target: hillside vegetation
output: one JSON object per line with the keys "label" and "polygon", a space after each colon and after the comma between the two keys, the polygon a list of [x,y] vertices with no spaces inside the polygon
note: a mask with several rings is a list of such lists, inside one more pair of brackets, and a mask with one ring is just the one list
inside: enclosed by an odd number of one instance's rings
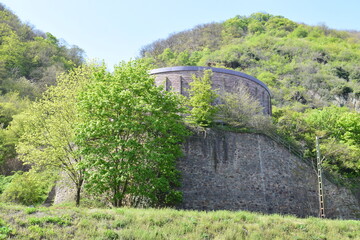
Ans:
{"label": "hillside vegetation", "polygon": [[10,123],[15,115],[19,114],[29,107],[32,101],[40,97],[47,87],[56,83],[56,79],[60,74],[80,65],[84,62],[83,57],[84,52],[78,46],[68,46],[65,41],[58,39],[50,33],[45,33],[35,29],[31,25],[23,23],[19,18],[2,4],[0,2],[0,126],[0,163],[7,160],[15,158],[14,142],[18,136],[9,136],[4,130]]}
{"label": "hillside vegetation", "polygon": [[[259,13],[246,17],[237,16],[222,23],[205,24],[158,41],[143,48],[142,59],[117,65],[113,73],[107,72],[105,66],[83,65],[83,51],[75,46],[70,47],[50,33],[45,34],[22,22],[10,11],[0,4],[0,171],[0,196],[2,201],[33,205],[42,204],[61,172],[68,175],[77,193],[77,205],[80,205],[80,193],[86,196],[92,195],[108,206],[170,206],[180,201],[183,195],[175,188],[179,186],[179,173],[174,163],[181,154],[180,144],[189,133],[184,124],[218,128],[214,119],[220,108],[228,117],[226,129],[252,131],[254,120],[265,121],[257,104],[251,105],[252,99],[245,96],[224,99],[225,106],[213,106],[212,102],[217,96],[215,92],[203,90],[211,89],[211,72],[194,79],[189,100],[157,87],[148,73],[149,68],[178,65],[196,65],[231,68],[253,75],[266,83],[273,93],[273,127],[268,118],[263,125],[303,150],[305,158],[315,159],[314,136],[322,136],[321,145],[327,169],[351,180],[354,188],[359,187],[360,169],[360,118],[359,114],[360,44],[358,33],[332,30],[324,26],[306,26],[282,17]],[[239,235],[245,238],[278,238],[298,229],[300,238],[307,239],[309,235],[320,239],[346,235],[350,238],[358,236],[352,225],[346,225],[324,221],[318,226],[311,225],[319,220],[296,220],[283,230],[281,225],[288,225],[278,216],[271,220],[253,214],[220,212],[213,215],[204,213],[166,211],[157,219],[152,210],[134,213],[129,209],[109,210],[94,210],[95,214],[81,209],[60,210],[66,215],[59,217],[56,209],[29,209],[2,205],[0,230],[5,236],[62,239],[66,233],[72,238],[142,239],[150,228],[153,237],[176,238],[183,235],[187,238],[234,238]],[[7,169],[16,159],[28,164],[28,171],[15,173]],[[122,217],[127,214],[137,221],[123,223]],[[186,223],[178,232],[170,230]],[[141,219],[144,214],[149,214],[149,219]],[[120,223],[114,228],[113,221]],[[227,226],[228,222],[237,224]],[[77,236],[79,228],[82,235]],[[164,227],[161,233],[158,227]],[[95,231],[97,225],[102,227]]]}
{"label": "hillside vegetation", "polygon": [[315,159],[315,136],[322,136],[321,149],[325,157],[325,164],[328,170],[339,173],[343,176],[357,179],[360,175],[360,64],[360,38],[359,32],[333,30],[323,25],[319,26],[310,26],[294,22],[286,18],[263,13],[255,13],[249,16],[237,16],[220,23],[212,23],[198,26],[193,29],[174,34],[165,39],[158,40],[144,47],[141,51],[141,56],[152,64],[153,68],[180,65],[191,65],[216,67],[232,69],[246,73],[255,77],[267,84],[272,93],[273,115],[273,120],[277,128],[277,133],[303,150],[305,158]]}
{"label": "hillside vegetation", "polygon": [[19,18],[4,6],[0,3],[0,73],[1,85],[0,90],[2,95],[12,91],[18,92],[20,96],[27,96],[31,98],[38,97],[45,90],[47,86],[55,84],[56,77],[61,73],[83,63],[83,52],[79,47],[75,46],[70,47],[62,40],[58,39],[50,33],[44,33],[35,29],[30,25],[21,22]]}
{"label": "hillside vegetation", "polygon": [[221,211],[212,212],[182,211],[167,209],[136,209],[128,208],[106,209],[92,209],[68,207],[33,208],[11,205],[0,205],[0,239],[109,239],[157,239],[248,239],[311,239],[316,240],[325,239],[329,240],[348,239],[360,239],[360,222],[348,220],[326,220],[315,218],[300,219],[291,216],[265,215],[241,211],[237,212]]}
{"label": "hillside vegetation", "polygon": [[193,29],[175,34],[166,39],[157,41],[143,48],[140,55],[151,59],[156,67],[180,65],[190,65],[222,67],[240,71],[256,77],[268,85],[273,94],[273,104],[278,107],[287,106],[295,106],[299,109],[309,107],[316,108],[333,104],[359,110],[360,86],[360,67],[358,63],[360,59],[360,39],[358,33],[330,29],[325,26],[310,26],[296,23],[284,17],[261,13],[255,13],[248,17],[239,16],[229,19],[222,23],[216,23],[199,26]]}

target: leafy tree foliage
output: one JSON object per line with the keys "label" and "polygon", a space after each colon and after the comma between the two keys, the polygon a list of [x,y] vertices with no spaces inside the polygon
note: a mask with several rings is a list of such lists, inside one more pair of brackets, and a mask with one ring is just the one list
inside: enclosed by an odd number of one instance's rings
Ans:
{"label": "leafy tree foliage", "polygon": [[78,165],[82,160],[82,156],[78,154],[78,149],[75,143],[75,125],[81,121],[76,107],[77,95],[82,89],[87,81],[91,78],[95,68],[84,66],[75,69],[67,74],[64,74],[58,78],[57,85],[49,88],[43,95],[42,99],[33,103],[29,109],[16,116],[8,131],[16,134],[20,136],[16,144],[16,149],[19,154],[20,158],[24,163],[31,164],[34,169],[50,169],[55,168],[66,172],[76,187],[77,194],[76,199],[77,206],[80,204],[80,193],[84,179],[84,169],[79,168]]}
{"label": "leafy tree foliage", "polygon": [[213,50],[218,49],[222,41],[220,37],[223,28],[222,24],[216,23],[211,23],[197,26],[193,29],[170,35],[167,39],[158,40],[153,43],[143,47],[140,52],[140,55],[143,57],[149,58],[156,61],[159,66],[166,66],[171,65],[169,62],[165,61],[159,56],[169,49],[175,54],[174,57],[176,58],[179,53],[186,52],[191,56],[189,57],[196,59],[199,57],[199,52],[203,53],[204,49]]}
{"label": "leafy tree foliage", "polygon": [[62,73],[71,69],[79,65],[83,62],[83,51],[79,48],[75,46],[69,46],[63,41],[58,39],[49,33],[46,34],[38,30],[27,24],[22,23],[17,16],[0,3],[0,123],[1,127],[0,132],[0,169],[2,161],[16,158],[15,145],[19,136],[13,132],[5,131],[6,127],[10,124],[14,117],[29,107],[29,100],[34,100],[40,97],[50,84],[54,86],[56,77]]}
{"label": "leafy tree foliage", "polygon": [[6,188],[7,186],[12,180],[14,176],[15,175],[9,176],[0,175],[0,196]]}
{"label": "leafy tree foliage", "polygon": [[211,81],[212,71],[210,70],[205,70],[202,77],[193,76],[193,81],[188,84],[190,85],[189,92],[189,97],[188,104],[191,109],[190,114],[187,118],[188,122],[197,126],[203,127],[207,127],[211,125],[213,121],[215,115],[217,111],[217,107],[214,104],[214,102],[217,97],[217,95],[212,88],[212,79]]}
{"label": "leafy tree foliage", "polygon": [[0,95],[0,122],[1,126],[0,131],[0,165],[7,159],[11,159],[16,157],[15,144],[14,140],[18,137],[8,132],[6,129],[13,119],[15,115],[20,113],[27,109],[30,105],[30,100],[26,98],[21,98],[18,93],[10,92],[4,95]]}
{"label": "leafy tree foliage", "polygon": [[187,130],[183,124],[180,113],[184,111],[179,96],[169,92],[162,91],[161,88],[155,87],[153,78],[149,76],[148,71],[144,64],[138,61],[128,62],[115,67],[114,73],[109,73],[104,70],[97,73],[93,81],[82,94],[80,100],[81,117],[85,121],[78,128],[78,142],[82,149],[82,153],[85,158],[82,166],[86,168],[87,184],[89,190],[99,194],[111,193],[112,204],[117,207],[125,204],[133,206],[146,202],[150,205],[161,205],[175,203],[181,199],[181,193],[171,188],[178,185],[178,173],[175,168],[175,160],[181,153],[180,144],[187,134]]}
{"label": "leafy tree foliage", "polygon": [[65,71],[77,66],[83,62],[83,51],[76,46],[68,47],[65,42],[59,41],[56,37],[49,33],[45,34],[37,30],[35,30],[30,26],[21,22],[17,16],[1,4],[0,11],[0,89],[2,94],[12,91],[17,91],[22,96],[28,96],[32,98],[38,97],[45,90],[47,86],[55,84],[56,76]]}
{"label": "leafy tree foliage", "polygon": [[360,118],[360,114],[356,112],[352,111],[345,107],[338,107],[332,106],[321,109],[310,109],[302,113],[291,110],[277,109],[274,114],[277,124],[281,131],[284,135],[292,136],[306,148],[308,157],[315,158],[315,151],[314,140],[316,135],[322,137],[321,142],[321,147],[322,153],[325,157],[325,166],[330,170],[351,178],[360,178],[360,146],[359,142],[360,128],[359,122]]}

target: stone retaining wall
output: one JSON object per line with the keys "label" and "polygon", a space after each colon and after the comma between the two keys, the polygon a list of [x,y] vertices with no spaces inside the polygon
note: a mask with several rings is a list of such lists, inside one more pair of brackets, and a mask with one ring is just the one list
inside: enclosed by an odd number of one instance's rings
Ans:
{"label": "stone retaining wall", "polygon": [[[184,202],[178,208],[204,210],[217,210],[221,209],[232,210],[246,210],[267,213],[293,214],[301,217],[312,216],[318,216],[319,208],[316,171],[308,164],[292,154],[285,148],[264,135],[216,131],[212,130],[205,135],[198,135],[190,137],[184,145],[185,156],[178,161],[178,167],[182,174],[182,186],[180,190],[184,193]],[[360,203],[350,191],[325,180],[324,187],[326,216],[332,218],[360,219]]]}

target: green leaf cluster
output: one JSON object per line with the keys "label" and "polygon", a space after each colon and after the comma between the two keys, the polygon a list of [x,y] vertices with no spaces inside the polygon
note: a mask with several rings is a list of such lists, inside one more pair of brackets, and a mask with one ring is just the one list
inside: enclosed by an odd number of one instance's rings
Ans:
{"label": "green leaf cluster", "polygon": [[321,109],[310,109],[302,113],[297,112],[289,109],[275,109],[274,114],[275,120],[280,132],[284,135],[297,140],[303,146],[307,149],[307,157],[316,158],[315,143],[315,136],[321,137],[320,145],[322,154],[325,158],[325,165],[328,170],[339,173],[344,176],[351,178],[359,178],[360,176],[360,114],[345,107],[338,107],[332,106]]}
{"label": "green leaf cluster", "polygon": [[78,148],[75,143],[75,127],[82,119],[79,118],[77,106],[77,96],[84,87],[87,82],[91,80],[95,68],[91,66],[82,66],[58,77],[56,86],[49,87],[41,99],[32,103],[28,109],[15,116],[11,124],[6,131],[19,137],[15,138],[16,150],[22,162],[31,165],[33,169],[59,169],[65,172],[74,184],[77,191],[77,204],[79,204],[80,198],[80,192],[84,179],[84,169],[79,169],[78,165],[82,160],[82,156],[79,155]]}
{"label": "green leaf cluster", "polygon": [[15,143],[17,140],[18,136],[13,132],[7,130],[7,128],[14,118],[16,118],[15,116],[26,110],[30,105],[31,101],[27,98],[21,98],[18,93],[14,92],[10,92],[4,95],[0,95],[0,127],[1,125],[0,132],[0,169],[3,167],[1,166],[6,160],[16,158]]}
{"label": "green leaf cluster", "polygon": [[205,70],[203,76],[199,77],[195,75],[192,75],[193,81],[189,83],[190,86],[189,91],[189,95],[188,104],[190,108],[190,114],[187,118],[187,121],[191,124],[202,127],[207,127],[211,125],[214,119],[215,115],[217,111],[217,107],[213,104],[215,100],[218,96],[212,88],[212,79],[211,81],[212,71],[210,70]]}
{"label": "green leaf cluster", "polygon": [[5,130],[12,122],[14,118],[24,118],[25,116],[17,116],[23,111],[29,108],[31,101],[41,97],[42,93],[46,90],[48,86],[56,84],[56,77],[65,72],[83,63],[83,50],[75,46],[69,46],[64,40],[59,40],[50,33],[44,33],[35,29],[31,25],[21,22],[16,15],[0,3],[0,127],[0,168],[2,173],[7,173],[6,166],[2,166],[4,161],[10,162],[16,158],[15,145],[19,137],[18,130],[14,131]]}
{"label": "green leaf cluster", "polygon": [[19,92],[20,96],[28,96],[31,98],[39,97],[42,92],[46,89],[48,85],[54,85],[57,75],[79,65],[83,62],[83,50],[75,46],[69,46],[64,42],[60,41],[50,33],[42,33],[41,31],[35,30],[27,24],[22,23],[16,15],[1,5],[0,14],[0,69],[1,93],[4,94],[10,91],[15,91]]}
{"label": "green leaf cluster", "polygon": [[105,194],[110,193],[110,198],[114,206],[128,205],[136,206],[140,204],[161,205],[177,202],[182,198],[172,187],[179,185],[178,172],[175,168],[175,159],[181,155],[180,145],[187,133],[180,114],[184,111],[183,103],[178,95],[164,91],[160,88],[155,86],[154,80],[148,73],[148,68],[140,61],[132,61],[128,63],[122,63],[116,67],[113,73],[109,73],[104,70],[98,72],[92,81],[81,94],[79,104],[80,114],[84,122],[77,127],[77,142],[81,148],[85,160],[81,165],[86,169],[87,189],[98,194]]}
{"label": "green leaf cluster", "polygon": [[32,171],[24,173],[20,171],[13,175],[11,181],[5,188],[1,196],[1,201],[13,202],[22,204],[27,205],[33,205],[40,204],[46,199],[49,192],[54,184],[56,178],[53,172],[38,172]]}

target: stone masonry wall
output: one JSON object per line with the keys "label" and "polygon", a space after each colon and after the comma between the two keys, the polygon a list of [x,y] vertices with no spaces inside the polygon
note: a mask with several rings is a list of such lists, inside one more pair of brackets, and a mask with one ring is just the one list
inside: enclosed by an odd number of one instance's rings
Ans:
{"label": "stone masonry wall", "polygon": [[[204,210],[217,210],[221,209],[232,210],[246,210],[267,213],[293,214],[301,217],[310,216],[318,216],[319,206],[317,191],[317,179],[315,170],[302,160],[294,156],[285,148],[264,135],[216,131],[212,130],[205,135],[198,135],[190,137],[183,147],[185,155],[178,163],[178,167],[182,172],[182,186],[180,190],[184,193],[184,202],[178,208]],[[332,218],[360,219],[360,209],[359,202],[349,190],[335,185],[325,179],[324,186],[326,216]]]}
{"label": "stone masonry wall", "polygon": [[225,69],[198,67],[174,67],[172,68],[155,69],[151,72],[155,77],[155,81],[157,85],[163,85],[166,91],[172,90],[186,96],[188,96],[189,83],[193,81],[192,75],[199,77],[203,76],[203,70],[207,69],[211,69],[213,73],[212,77],[213,89],[218,91],[220,95],[223,92],[227,92],[236,93],[236,91],[240,85],[246,86],[249,90],[251,95],[258,99],[260,103],[264,108],[264,114],[271,114],[271,98],[270,93],[265,84],[253,77],[240,72]]}
{"label": "stone masonry wall", "polygon": [[[246,210],[265,213],[293,214],[301,217],[312,216],[318,216],[319,205],[317,191],[317,178],[315,170],[302,160],[293,155],[285,148],[264,135],[257,134],[239,133],[210,130],[205,134],[193,135],[183,144],[184,157],[178,160],[178,167],[182,175],[182,186],[179,190],[183,191],[183,203],[177,207],[183,209],[208,210]],[[337,186],[325,179],[324,183],[325,203],[325,211],[327,218],[360,219],[360,207],[359,200],[346,188]],[[57,183],[55,190],[54,205],[75,200],[75,191],[73,185],[63,173],[62,180]]]}

